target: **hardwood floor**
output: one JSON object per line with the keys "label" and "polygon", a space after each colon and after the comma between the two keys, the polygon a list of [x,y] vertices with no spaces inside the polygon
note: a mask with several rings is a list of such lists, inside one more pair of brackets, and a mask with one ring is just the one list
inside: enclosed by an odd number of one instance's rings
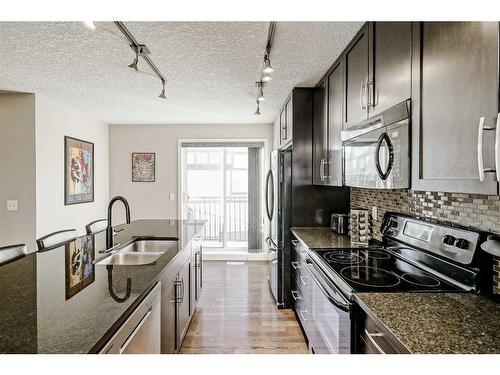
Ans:
{"label": "hardwood floor", "polygon": [[181,353],[257,353],[276,354],[307,353],[307,348],[299,326],[291,309],[279,310],[274,303],[267,280],[268,266],[267,262],[248,262],[232,265],[224,261],[204,261],[204,288],[194,316],[181,349]]}

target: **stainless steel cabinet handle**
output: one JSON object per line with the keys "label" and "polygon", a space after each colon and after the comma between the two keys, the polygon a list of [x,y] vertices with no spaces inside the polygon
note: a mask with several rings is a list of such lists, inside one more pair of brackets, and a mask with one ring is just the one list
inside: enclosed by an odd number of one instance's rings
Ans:
{"label": "stainless steel cabinet handle", "polygon": [[291,262],[292,267],[295,269],[300,269],[300,267],[298,262]]}
{"label": "stainless steel cabinet handle", "polygon": [[326,158],[325,161],[323,165],[323,167],[325,170],[323,173],[325,181],[330,179],[329,170],[329,162]]}
{"label": "stainless steel cabinet handle", "polygon": [[[484,117],[481,117],[479,121],[478,134],[477,156],[478,164],[479,179],[482,183],[485,178],[485,173],[492,173],[496,172],[497,176],[497,180],[499,180],[499,175],[497,161],[498,152],[497,151],[497,143],[499,142],[498,137],[499,130],[498,129],[498,125],[499,121],[497,116],[497,126],[484,126]],[[496,133],[497,135],[495,143],[495,161],[497,169],[489,168],[484,168],[483,155],[483,138],[484,130],[494,130],[497,129]]]}
{"label": "stainless steel cabinet handle", "polygon": [[291,292],[292,296],[292,298],[296,301],[300,300],[302,299],[297,291],[292,290]]}
{"label": "stainless steel cabinet handle", "polygon": [[500,182],[500,113],[498,113],[497,118],[496,124],[495,139],[495,165],[497,181]]}
{"label": "stainless steel cabinet handle", "polygon": [[324,163],[324,159],[321,159],[320,162],[320,180],[323,181],[324,181],[324,167],[323,169]]}
{"label": "stainless steel cabinet handle", "polygon": [[371,333],[366,329],[365,328],[365,333],[370,342],[374,345],[377,351],[382,354],[386,354],[383,350],[376,342],[374,339],[374,337],[381,337],[385,336],[381,333]]}
{"label": "stainless steel cabinet handle", "polygon": [[364,93],[366,85],[364,81],[362,81],[360,87],[360,93],[359,97],[360,103],[360,108],[363,110],[367,109],[366,108],[366,106],[364,104],[364,99],[363,101],[364,95]]}
{"label": "stainless steel cabinet handle", "polygon": [[[373,81],[367,80],[366,87],[366,103],[367,103],[366,107],[369,109],[370,107],[374,107],[373,92]],[[371,86],[371,90],[370,88]]]}
{"label": "stainless steel cabinet handle", "polygon": [[182,303],[182,298],[180,290],[181,286],[181,282],[180,280],[176,280],[175,282],[174,280],[175,289],[176,287],[175,294],[175,303],[178,304]]}
{"label": "stainless steel cabinet handle", "polygon": [[305,317],[304,313],[305,314],[308,314],[307,310],[304,310],[300,309],[299,312],[301,316],[305,323],[309,320]]}
{"label": "stainless steel cabinet handle", "polygon": [[309,285],[307,283],[307,278],[303,277],[304,276],[299,276],[299,278],[303,284],[305,286]]}

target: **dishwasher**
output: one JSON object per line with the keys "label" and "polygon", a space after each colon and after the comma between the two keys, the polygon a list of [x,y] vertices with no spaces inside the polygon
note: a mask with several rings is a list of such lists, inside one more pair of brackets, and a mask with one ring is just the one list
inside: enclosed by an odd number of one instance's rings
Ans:
{"label": "dishwasher", "polygon": [[161,338],[161,285],[159,281],[155,286],[146,296],[136,309],[132,313],[99,353],[103,354],[160,354]]}

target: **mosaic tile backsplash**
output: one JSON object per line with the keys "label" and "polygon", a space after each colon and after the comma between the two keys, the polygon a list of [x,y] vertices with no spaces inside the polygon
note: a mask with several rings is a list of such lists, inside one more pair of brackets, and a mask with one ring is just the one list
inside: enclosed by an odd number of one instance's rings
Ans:
{"label": "mosaic tile backsplash", "polygon": [[[375,205],[378,210],[377,220],[373,220],[373,237],[381,240],[380,228],[385,211],[393,211],[407,214],[418,217],[432,218],[437,220],[446,221],[473,228],[492,232],[500,234],[500,197],[471,194],[415,191],[411,190],[382,190],[351,188],[351,208],[370,208]],[[500,293],[500,258],[496,258],[494,266],[494,285],[495,293]]]}

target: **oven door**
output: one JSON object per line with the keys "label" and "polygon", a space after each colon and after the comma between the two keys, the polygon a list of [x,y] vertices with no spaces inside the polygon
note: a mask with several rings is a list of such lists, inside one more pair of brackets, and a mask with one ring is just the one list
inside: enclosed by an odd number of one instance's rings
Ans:
{"label": "oven door", "polygon": [[327,277],[311,259],[307,258],[305,267],[309,276],[312,281],[311,286],[311,295],[312,301],[310,315],[315,329],[309,340],[310,352],[317,354],[340,354],[351,353],[351,313],[352,305],[341,293]]}
{"label": "oven door", "polygon": [[345,186],[384,189],[401,189],[410,187],[409,118],[386,127],[385,126],[358,136],[343,143],[345,174]]}

